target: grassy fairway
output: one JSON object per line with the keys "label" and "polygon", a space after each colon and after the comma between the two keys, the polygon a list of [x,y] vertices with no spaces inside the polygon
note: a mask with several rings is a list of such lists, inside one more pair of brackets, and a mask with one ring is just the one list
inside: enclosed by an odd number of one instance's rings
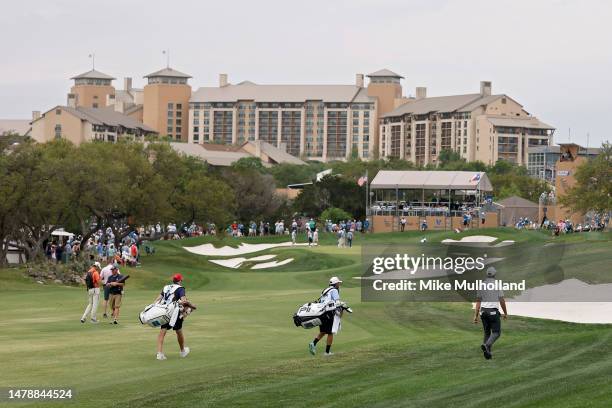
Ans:
{"label": "grassy fairway", "polygon": [[[142,268],[130,269],[120,326],[83,324],[78,321],[85,305],[85,289],[31,283],[15,270],[0,271],[0,295],[6,313],[0,323],[0,359],[3,368],[0,387],[74,387],[78,407],[348,407],[357,406],[380,407],[611,407],[612,403],[612,327],[604,325],[585,325],[512,317],[504,324],[502,337],[496,345],[494,359],[485,362],[480,351],[481,328],[472,324],[470,303],[360,303],[359,281],[350,278],[361,274],[360,246],[349,249],[336,249],[333,238],[325,235],[321,247],[277,249],[265,253],[277,253],[280,259],[294,257],[294,263],[272,270],[224,269],[182,249],[183,245],[199,245],[206,238],[158,243],[156,256],[144,257]],[[185,322],[184,333],[193,353],[180,360],[174,334],[169,334],[166,343],[167,362],[155,361],[156,329],[141,326],[136,317],[142,308],[153,300],[168,276],[177,271],[184,274],[188,297],[201,307]],[[306,345],[317,332],[294,327],[290,317],[299,305],[317,297],[331,275],[340,275],[345,281],[341,294],[356,312],[343,320],[343,330],[337,337],[332,358],[323,357],[321,344],[316,357],[309,356]],[[612,282],[611,266],[600,258],[610,259],[610,235],[591,233],[565,237],[568,245],[563,263],[564,270],[591,282]],[[416,233],[357,236],[356,244],[418,242],[422,234]],[[546,242],[549,238],[537,232],[514,232],[510,230],[489,230],[484,233],[518,241]],[[430,243],[453,234],[428,232]],[[62,406],[48,402],[18,406]],[[275,241],[271,238],[249,242]]]}

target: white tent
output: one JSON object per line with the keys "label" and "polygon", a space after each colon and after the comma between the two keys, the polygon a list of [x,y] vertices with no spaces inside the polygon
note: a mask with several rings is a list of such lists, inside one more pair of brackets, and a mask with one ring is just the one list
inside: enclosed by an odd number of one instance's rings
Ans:
{"label": "white tent", "polygon": [[52,236],[65,237],[72,237],[75,235],[62,229],[57,229],[59,230],[54,230],[51,234]]}
{"label": "white tent", "polygon": [[493,187],[485,172],[461,171],[413,171],[391,170],[380,170],[370,185],[370,189],[414,189],[437,190],[469,190],[492,191]]}

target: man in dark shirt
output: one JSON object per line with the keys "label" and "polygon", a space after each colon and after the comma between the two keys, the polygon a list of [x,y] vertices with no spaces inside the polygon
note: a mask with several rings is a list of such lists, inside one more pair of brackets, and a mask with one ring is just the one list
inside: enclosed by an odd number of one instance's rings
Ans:
{"label": "man in dark shirt", "polygon": [[121,305],[122,301],[122,294],[125,283],[123,282],[124,276],[120,274],[117,266],[113,265],[112,269],[112,273],[110,277],[108,277],[106,285],[109,289],[110,296],[109,299],[109,303],[112,313],[113,320],[110,324],[118,324],[118,319]]}
{"label": "man in dark shirt", "polygon": [[[154,303],[158,303],[169,304],[173,302],[177,302],[180,304],[187,302],[185,289],[182,285],[183,278],[181,274],[177,273],[172,278],[173,283],[164,287],[156,299]],[[170,329],[174,330],[177,336],[177,340],[180,348],[180,356],[184,358],[188,355],[190,351],[189,347],[185,347],[185,342],[182,330],[183,322],[183,316],[179,315],[173,327],[168,324],[163,325],[158,336],[157,347],[157,360],[166,360],[166,356],[163,352],[163,345],[166,332]]]}

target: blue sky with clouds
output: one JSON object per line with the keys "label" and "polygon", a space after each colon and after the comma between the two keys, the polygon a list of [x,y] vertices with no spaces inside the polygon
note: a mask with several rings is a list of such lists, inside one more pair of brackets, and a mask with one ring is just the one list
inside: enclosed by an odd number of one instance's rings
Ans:
{"label": "blue sky with clouds", "polygon": [[606,124],[612,113],[612,2],[604,0],[563,1],[559,0],[524,0],[502,1],[469,0],[453,1],[431,0],[365,0],[292,2],[288,1],[207,1],[109,0],[105,1],[73,0],[30,0],[3,4],[0,20],[0,118],[28,118],[33,110],[45,110],[64,102],[70,86],[69,78],[90,68],[89,53],[96,52],[96,68],[118,78],[115,84],[120,89],[123,76],[133,76],[136,87],[144,84],[142,76],[166,65],[162,49],[170,48],[172,66],[193,76],[193,87],[216,85],[218,73],[227,73],[231,83],[247,79],[260,83],[353,83],[356,74],[388,68],[403,75],[404,94],[414,94],[415,86],[427,86],[429,96],[478,92],[479,80],[492,80],[494,92],[507,94],[522,103],[529,112],[557,127],[555,142],[568,141],[570,127],[572,141],[584,144],[590,132],[590,146],[612,139],[612,133]]}

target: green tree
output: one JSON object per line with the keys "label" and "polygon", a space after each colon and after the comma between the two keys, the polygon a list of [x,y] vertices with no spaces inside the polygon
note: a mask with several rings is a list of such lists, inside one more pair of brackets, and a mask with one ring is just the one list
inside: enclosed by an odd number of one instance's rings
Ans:
{"label": "green tree", "polygon": [[601,153],[593,159],[588,161],[577,168],[575,175],[576,184],[568,190],[564,196],[560,197],[560,202],[565,206],[573,210],[584,214],[590,210],[601,212],[609,212],[612,208],[612,146],[609,141],[602,144]]}
{"label": "green tree", "polygon": [[335,223],[344,220],[348,220],[353,218],[352,215],[339,208],[331,207],[324,210],[321,214],[319,218],[322,222],[326,220],[330,220]]}
{"label": "green tree", "polygon": [[236,161],[231,164],[230,169],[237,171],[255,171],[263,174],[267,173],[266,169],[263,165],[262,160],[258,157],[243,157]]}

